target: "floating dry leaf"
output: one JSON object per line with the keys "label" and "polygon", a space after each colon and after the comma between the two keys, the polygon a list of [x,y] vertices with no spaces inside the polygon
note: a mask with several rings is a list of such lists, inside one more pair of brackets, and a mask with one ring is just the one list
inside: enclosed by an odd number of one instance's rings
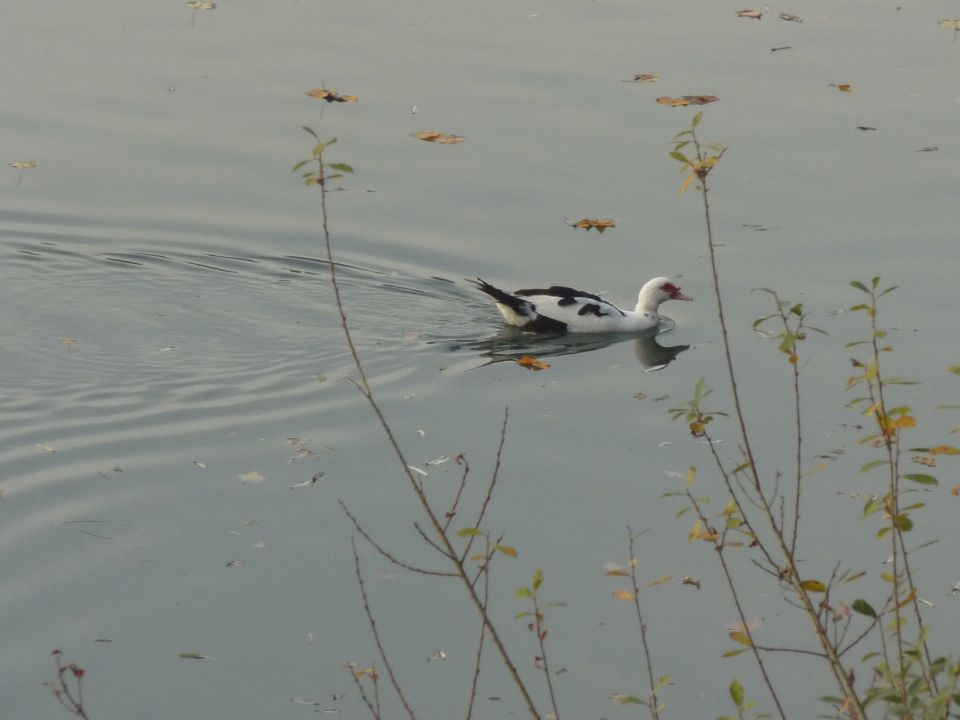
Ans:
{"label": "floating dry leaf", "polygon": [[440,649],[436,649],[428,658],[427,661],[436,660],[443,660],[447,659],[448,655],[446,652]]}
{"label": "floating dry leaf", "polygon": [[762,16],[762,12],[755,10],[741,10],[736,13],[737,16],[740,17],[752,19],[761,20]]}
{"label": "floating dry leaf", "polygon": [[671,575],[667,575],[654,580],[647,583],[647,587],[653,587],[667,582],[675,577]]}
{"label": "floating dry leaf", "polygon": [[541,360],[529,355],[524,355],[516,360],[516,363],[521,366],[536,371],[549,368],[551,366],[548,362]]}
{"label": "floating dry leaf", "polygon": [[956,455],[960,454],[960,449],[954,446],[948,445],[938,445],[930,448],[927,452],[931,455]]}
{"label": "floating dry leaf", "polygon": [[854,87],[848,83],[841,83],[839,84],[835,83],[831,83],[830,86],[836,87],[839,91],[849,93],[855,93],[860,92]]}
{"label": "floating dry leaf", "polygon": [[659,81],[659,76],[652,74],[635,74],[632,80],[624,80],[620,82],[646,83],[653,83]]}
{"label": "floating dry leaf", "polygon": [[700,590],[703,582],[698,579],[686,576],[682,579],[682,584],[686,585],[690,585],[695,587]]}
{"label": "floating dry leaf", "polygon": [[429,477],[429,473],[415,466],[407,465],[407,468],[417,474],[423,477]]}
{"label": "floating dry leaf", "polygon": [[36,167],[36,163],[31,161],[14,161],[10,163],[11,167],[22,170],[28,169],[32,169]]}
{"label": "floating dry leaf", "polygon": [[249,471],[251,472],[242,473],[238,476],[243,483],[252,483],[261,482],[266,479],[264,475],[257,471]]}
{"label": "floating dry leaf", "polygon": [[359,98],[356,96],[341,94],[335,91],[322,88],[315,88],[306,92],[305,95],[319,99],[324,100],[329,103],[337,102],[340,103],[350,103],[357,102]]}
{"label": "floating dry leaf", "polygon": [[589,219],[585,218],[578,220],[573,220],[569,218],[563,218],[566,223],[572,227],[585,230],[596,229],[598,233],[603,233],[605,229],[617,227],[614,219]]}
{"label": "floating dry leaf", "polygon": [[719,97],[711,95],[689,95],[680,97],[661,97],[656,99],[657,103],[672,107],[679,107],[693,105],[702,105],[718,101]]}
{"label": "floating dry leaf", "polygon": [[913,456],[911,459],[912,461],[927,467],[936,467],[936,459],[924,456]]}
{"label": "floating dry leaf", "polygon": [[440,144],[459,144],[464,142],[464,138],[456,135],[434,131],[419,131],[421,132],[412,133],[411,137],[425,141]]}
{"label": "floating dry leaf", "polygon": [[629,601],[633,601],[636,597],[633,591],[625,590],[620,590],[612,592],[612,597],[619,600]]}
{"label": "floating dry leaf", "polygon": [[448,456],[439,456],[441,457],[434,458],[425,462],[426,465],[434,466],[444,464],[452,459]]}
{"label": "floating dry leaf", "polygon": [[937,24],[942,27],[956,30],[960,30],[960,19],[940,19]]}
{"label": "floating dry leaf", "polygon": [[794,46],[777,46],[779,47],[775,47],[771,48],[770,52],[773,53],[779,51],[790,49]]}
{"label": "floating dry leaf", "polygon": [[196,660],[208,659],[208,657],[198,653],[194,652],[177,652],[177,657],[188,659],[198,659]]}
{"label": "floating dry leaf", "polygon": [[799,16],[787,13],[780,13],[779,18],[785,21],[796,22],[802,23],[803,19]]}
{"label": "floating dry leaf", "polygon": [[193,28],[197,11],[204,10],[212,10],[216,8],[216,2],[205,2],[198,0],[195,0],[185,3],[194,10],[191,16],[191,28]]}
{"label": "floating dry leaf", "polygon": [[68,346],[75,344],[77,344],[79,341],[75,339],[71,338],[63,338],[60,340],[60,344]]}

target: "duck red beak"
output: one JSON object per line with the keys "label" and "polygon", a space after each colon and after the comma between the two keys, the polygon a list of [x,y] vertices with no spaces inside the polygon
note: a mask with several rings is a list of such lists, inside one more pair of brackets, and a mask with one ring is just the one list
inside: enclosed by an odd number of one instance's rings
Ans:
{"label": "duck red beak", "polygon": [[694,299],[686,295],[681,292],[680,288],[675,288],[674,292],[671,295],[671,299],[678,300],[687,301],[691,301]]}

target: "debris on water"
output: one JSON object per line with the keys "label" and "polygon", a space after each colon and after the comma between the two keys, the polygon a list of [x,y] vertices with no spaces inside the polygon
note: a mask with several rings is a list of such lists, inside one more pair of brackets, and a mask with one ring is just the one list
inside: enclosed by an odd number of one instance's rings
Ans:
{"label": "debris on water", "polygon": [[432,459],[425,462],[426,465],[434,466],[435,465],[440,465],[450,461],[451,458],[448,456],[441,456]]}
{"label": "debris on water", "polygon": [[408,469],[423,477],[429,477],[429,473],[415,466],[407,465]]}

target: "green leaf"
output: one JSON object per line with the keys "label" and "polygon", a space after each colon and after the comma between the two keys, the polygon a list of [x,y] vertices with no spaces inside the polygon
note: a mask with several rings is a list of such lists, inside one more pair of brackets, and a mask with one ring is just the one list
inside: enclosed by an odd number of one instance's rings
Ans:
{"label": "green leaf", "polygon": [[308,159],[299,162],[294,165],[291,172],[295,172],[304,166],[313,161],[312,159]]}
{"label": "green leaf", "polygon": [[533,575],[532,584],[534,591],[538,590],[542,584],[543,580],[543,574],[542,569],[538,568]]}
{"label": "green leaf", "polygon": [[519,598],[528,599],[533,599],[533,593],[528,587],[520,586],[515,592],[515,597]]}
{"label": "green leaf", "polygon": [[739,680],[736,677],[731,683],[729,687],[729,693],[736,707],[742,707],[744,698],[744,692]]}
{"label": "green leaf", "polygon": [[701,123],[703,113],[698,111],[694,116],[691,123],[691,128],[695,128]]}
{"label": "green leaf", "polygon": [[925,485],[937,485],[938,483],[937,479],[933,476],[926,474],[921,474],[912,473],[901,476],[905,479]]}
{"label": "green leaf", "polygon": [[311,128],[303,125],[302,129],[313,137],[317,140],[319,140],[317,133]]}
{"label": "green leaf", "polygon": [[722,657],[733,657],[742,653],[746,651],[748,648],[741,648],[732,650],[722,653]]}
{"label": "green leaf", "polygon": [[354,169],[350,165],[343,163],[330,163],[325,166],[336,171],[349,173],[353,173]]}
{"label": "green leaf", "polygon": [[854,280],[855,281],[850,281],[850,285],[866,293],[870,292],[864,284],[858,281]]}
{"label": "green leaf", "polygon": [[643,700],[633,695],[622,694],[620,693],[616,693],[610,696],[613,701],[619,704],[646,704]]}
{"label": "green leaf", "polygon": [[515,615],[515,619],[520,619],[524,617],[534,614],[528,611],[521,611]]}
{"label": "green leaf", "polygon": [[860,468],[859,473],[865,473],[877,467],[888,464],[888,460],[876,460],[865,464]]}
{"label": "green leaf", "polygon": [[876,612],[868,602],[862,599],[858,599],[853,602],[851,606],[854,611],[860,614],[873,618],[877,618],[878,616]]}
{"label": "green leaf", "polygon": [[947,370],[951,373],[956,375],[960,375],[960,365],[958,365],[948,366]]}
{"label": "green leaf", "polygon": [[900,531],[905,532],[912,530],[914,526],[912,521],[907,514],[899,514],[894,519],[894,524]]}
{"label": "green leaf", "polygon": [[457,531],[457,535],[460,537],[466,537],[479,536],[484,534],[483,531],[477,528],[463,528]]}
{"label": "green leaf", "polygon": [[673,151],[669,153],[672,158],[686,165],[691,163],[690,162],[687,157],[678,151]]}

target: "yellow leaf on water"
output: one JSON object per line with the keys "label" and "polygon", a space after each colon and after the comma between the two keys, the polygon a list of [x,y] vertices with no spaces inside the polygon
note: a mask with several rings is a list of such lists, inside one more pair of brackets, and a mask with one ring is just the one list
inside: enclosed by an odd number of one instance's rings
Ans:
{"label": "yellow leaf on water", "polygon": [[22,170],[27,169],[32,169],[37,166],[35,162],[29,161],[14,161],[10,163],[11,167]]}
{"label": "yellow leaf on water", "polygon": [[647,582],[647,587],[653,587],[667,582],[675,577],[671,575],[667,575],[659,578],[648,583]]}
{"label": "yellow leaf on water", "polygon": [[598,233],[603,233],[605,229],[617,227],[614,219],[590,219],[584,218],[576,221],[569,218],[564,218],[565,222],[572,227],[585,230],[596,229]]}
{"label": "yellow leaf on water", "polygon": [[411,137],[425,141],[440,144],[459,144],[465,142],[463,137],[446,133],[434,131],[421,131],[416,133],[412,133]]}
{"label": "yellow leaf on water", "polygon": [[848,83],[841,83],[839,84],[835,83],[831,83],[830,86],[836,87],[839,91],[847,93],[855,93],[860,92],[854,87]]}
{"label": "yellow leaf on water", "polygon": [[930,448],[928,451],[930,455],[955,455],[960,454],[960,449],[950,445],[938,445]]}
{"label": "yellow leaf on water", "polygon": [[657,103],[672,107],[688,106],[691,103],[683,98],[679,98],[663,96],[656,99]]}
{"label": "yellow leaf on water", "polygon": [[612,595],[615,599],[627,601],[631,601],[635,600],[635,595],[632,591],[624,590],[619,590],[612,593]]}
{"label": "yellow leaf on water", "polygon": [[941,19],[937,24],[942,27],[956,30],[960,30],[960,19]]}

